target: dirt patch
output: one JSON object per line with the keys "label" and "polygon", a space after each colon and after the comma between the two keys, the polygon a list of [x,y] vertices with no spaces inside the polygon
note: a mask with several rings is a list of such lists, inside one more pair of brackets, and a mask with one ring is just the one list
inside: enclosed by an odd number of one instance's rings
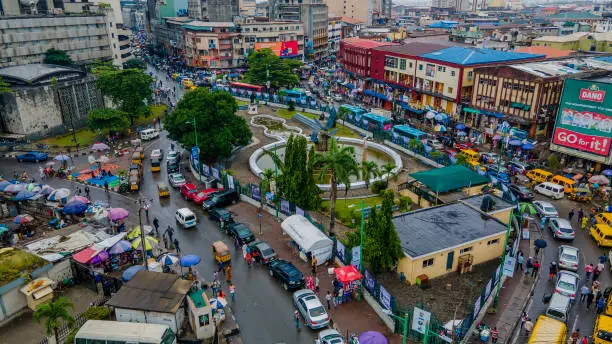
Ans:
{"label": "dirt patch", "polygon": [[[446,322],[452,319],[456,308],[459,304],[457,311],[456,319],[463,319],[471,312],[474,302],[495,272],[496,269],[500,262],[496,259],[479,265],[475,265],[472,272],[463,274],[451,273],[445,276],[430,280],[430,287],[426,289],[420,289],[417,285],[409,286],[402,283],[395,273],[386,273],[375,276],[376,278],[385,288],[389,293],[395,297],[396,304],[399,309],[409,309],[421,302],[442,322]],[[448,284],[450,284],[450,290],[446,289]]]}
{"label": "dirt patch", "polygon": [[283,122],[279,120],[275,120],[263,117],[260,117],[253,120],[253,123],[257,125],[262,125],[266,127],[271,131],[278,132],[288,132],[299,133],[297,129],[286,128],[283,126]]}

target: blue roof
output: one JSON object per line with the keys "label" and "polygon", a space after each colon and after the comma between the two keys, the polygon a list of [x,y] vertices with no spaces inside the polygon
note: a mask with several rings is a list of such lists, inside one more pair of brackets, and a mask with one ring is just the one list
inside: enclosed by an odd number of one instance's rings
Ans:
{"label": "blue roof", "polygon": [[396,125],[391,129],[395,132],[397,132],[407,134],[414,136],[426,135],[425,134],[425,133],[417,129],[407,125]]}
{"label": "blue roof", "polygon": [[534,54],[500,51],[489,49],[468,48],[460,47],[450,47],[421,55],[421,57],[451,63],[462,65],[473,65],[489,63],[495,63],[521,60],[537,58],[543,58],[546,56],[542,54]]}
{"label": "blue roof", "polygon": [[380,124],[390,123],[391,121],[391,120],[383,116],[378,115],[373,113],[367,113],[363,115],[364,118],[377,122]]}
{"label": "blue roof", "polygon": [[345,104],[340,106],[340,109],[344,108],[345,109],[355,114],[362,114],[367,112],[366,110],[360,107],[351,105],[349,104]]}
{"label": "blue roof", "polygon": [[595,60],[608,63],[612,63],[612,56],[603,56],[601,57],[597,57],[593,59]]}
{"label": "blue roof", "polygon": [[454,21],[438,21],[427,26],[430,28],[453,28],[457,26],[458,24],[458,22]]}

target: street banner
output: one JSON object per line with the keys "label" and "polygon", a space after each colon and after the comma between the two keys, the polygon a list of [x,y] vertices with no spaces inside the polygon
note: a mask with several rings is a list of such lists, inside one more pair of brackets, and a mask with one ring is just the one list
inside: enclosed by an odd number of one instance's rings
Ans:
{"label": "street banner", "polygon": [[261,190],[258,186],[252,185],[251,192],[252,190],[252,197],[254,200],[261,201]]}
{"label": "street banner", "polygon": [[290,209],[290,204],[288,200],[282,199],[281,200],[281,207],[280,211],[284,214],[286,215],[290,215],[291,214]]}
{"label": "street banner", "polygon": [[344,245],[339,241],[337,239],[336,244],[336,254],[343,264],[346,262],[346,249]]}
{"label": "street banner", "polygon": [[235,189],[235,186],[233,176],[229,174],[227,174],[227,179],[228,185],[230,189]]}
{"label": "street banner", "polygon": [[514,257],[507,255],[504,261],[503,271],[503,275],[508,276],[506,277],[512,278],[514,273],[515,265],[515,261],[516,263],[515,257]]}
{"label": "street banner", "polygon": [[491,293],[493,285],[493,279],[490,279],[487,285],[485,295],[485,299],[489,299],[488,298]]}
{"label": "street banner", "polygon": [[479,296],[476,300],[476,301],[474,305],[474,310],[473,314],[476,315],[478,314],[481,308],[481,297]]}
{"label": "street banner", "polygon": [[426,334],[427,326],[431,319],[431,313],[415,306],[413,313],[412,325],[411,327],[413,330],[422,334]]}
{"label": "street banner", "polygon": [[220,180],[220,177],[219,170],[218,170],[215,168],[211,168],[212,172],[212,175],[215,179]]}
{"label": "street banner", "polygon": [[379,297],[380,302],[383,307],[388,310],[391,310],[391,296],[381,284],[379,287],[380,292]]}
{"label": "street banner", "polygon": [[352,248],[351,253],[351,265],[359,269],[360,263],[360,246],[356,246]]}
{"label": "street banner", "polygon": [[374,277],[366,270],[364,270],[365,284],[366,287],[369,292],[374,295],[375,288],[376,284]]}
{"label": "street banner", "polygon": [[208,165],[204,164],[202,164],[202,171],[204,175],[208,177],[209,175],[210,177],[210,167]]}

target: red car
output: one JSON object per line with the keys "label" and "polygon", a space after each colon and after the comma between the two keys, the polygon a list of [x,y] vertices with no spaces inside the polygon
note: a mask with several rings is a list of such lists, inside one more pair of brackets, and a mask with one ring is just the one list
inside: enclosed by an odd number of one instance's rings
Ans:
{"label": "red car", "polygon": [[455,148],[460,149],[458,150],[463,150],[467,149],[472,150],[477,152],[479,151],[477,147],[476,147],[470,142],[460,142],[462,143],[457,142],[456,144],[455,142]]}
{"label": "red car", "polygon": [[180,187],[180,192],[184,198],[188,200],[193,199],[193,198],[197,193],[197,189],[195,185],[191,183],[186,183]]}
{"label": "red car", "polygon": [[209,198],[210,198],[212,194],[217,192],[223,190],[223,187],[218,190],[213,188],[209,188],[201,191],[196,194],[192,197],[192,199],[196,204],[200,205]]}

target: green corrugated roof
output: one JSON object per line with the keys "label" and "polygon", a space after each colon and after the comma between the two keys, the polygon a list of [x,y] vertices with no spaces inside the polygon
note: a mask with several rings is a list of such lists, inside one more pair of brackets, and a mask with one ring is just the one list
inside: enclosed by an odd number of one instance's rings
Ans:
{"label": "green corrugated roof", "polygon": [[462,165],[453,165],[451,166],[413,173],[410,176],[417,180],[426,186],[431,190],[437,193],[442,192],[442,193],[457,189],[489,183],[490,179],[477,173]]}
{"label": "green corrugated roof", "polygon": [[565,12],[563,13],[559,13],[550,15],[545,18],[550,19],[564,19],[568,20],[573,19],[590,19],[603,18],[600,16],[596,15],[589,12]]}

